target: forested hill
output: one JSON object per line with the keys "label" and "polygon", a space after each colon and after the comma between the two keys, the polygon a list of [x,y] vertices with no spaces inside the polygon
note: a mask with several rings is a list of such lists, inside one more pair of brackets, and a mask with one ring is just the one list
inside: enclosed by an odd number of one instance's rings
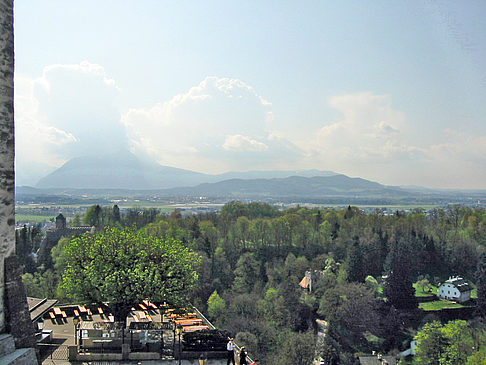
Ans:
{"label": "forested hill", "polygon": [[207,183],[192,187],[177,188],[164,190],[167,194],[196,195],[200,195],[216,197],[236,197],[240,198],[259,197],[312,197],[335,196],[364,197],[389,197],[408,196],[412,194],[397,187],[388,187],[378,183],[359,178],[353,178],[343,175],[335,175],[333,176],[319,176],[311,177],[293,176],[285,178],[261,179],[231,179],[215,183]]}

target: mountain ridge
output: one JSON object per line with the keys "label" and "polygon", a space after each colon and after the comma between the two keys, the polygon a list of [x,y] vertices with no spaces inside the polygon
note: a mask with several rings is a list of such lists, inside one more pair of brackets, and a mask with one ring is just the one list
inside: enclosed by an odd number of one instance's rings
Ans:
{"label": "mountain ridge", "polygon": [[163,189],[174,188],[184,186],[196,186],[203,183],[213,183],[234,178],[252,179],[257,178],[282,178],[294,175],[305,176],[331,176],[337,174],[331,171],[309,170],[284,170],[233,172],[235,171],[212,175],[158,164],[154,162],[141,160],[133,154],[127,151],[119,153],[101,156],[87,156],[73,158],[57,169],[40,179],[36,185],[37,188],[114,189],[128,189],[132,190]]}

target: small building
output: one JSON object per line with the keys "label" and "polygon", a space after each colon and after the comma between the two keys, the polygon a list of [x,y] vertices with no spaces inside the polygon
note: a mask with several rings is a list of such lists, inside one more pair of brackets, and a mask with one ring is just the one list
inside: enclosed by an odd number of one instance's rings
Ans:
{"label": "small building", "polygon": [[71,227],[67,227],[66,219],[61,212],[55,219],[55,228],[47,229],[45,238],[42,240],[39,251],[39,256],[45,257],[50,255],[51,249],[58,244],[59,240],[63,237],[69,238],[75,236],[79,236],[87,232],[94,233],[96,227],[89,226]]}
{"label": "small building", "polygon": [[312,292],[314,284],[316,283],[319,278],[323,276],[324,272],[319,270],[307,270],[304,277],[300,282],[299,284],[302,288],[307,289],[311,292]]}
{"label": "small building", "polygon": [[472,288],[463,278],[459,277],[451,277],[439,286],[438,291],[438,297],[442,299],[451,300],[461,303],[468,301],[471,297]]}

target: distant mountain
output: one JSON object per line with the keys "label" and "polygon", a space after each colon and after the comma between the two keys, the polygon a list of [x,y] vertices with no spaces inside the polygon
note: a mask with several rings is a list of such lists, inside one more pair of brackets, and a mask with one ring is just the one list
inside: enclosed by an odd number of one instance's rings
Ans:
{"label": "distant mountain", "polygon": [[159,165],[155,163],[142,161],[128,151],[120,153],[93,157],[81,157],[72,159],[56,170],[39,180],[36,186],[40,188],[67,188],[90,189],[159,189],[185,185],[193,185],[208,181],[207,175],[191,171]]}
{"label": "distant mountain", "polygon": [[213,183],[230,179],[236,179],[283,178],[295,175],[302,176],[330,176],[336,174],[330,171],[308,170],[280,171],[262,171],[232,172],[216,175],[205,174],[187,170],[165,166],[152,162],[143,161],[131,153],[125,151],[119,153],[101,156],[80,157],[72,159],[56,170],[39,180],[36,187],[41,188],[76,189],[119,189],[142,190],[155,190],[188,186],[194,186],[204,183]]}
{"label": "distant mountain", "polygon": [[207,183],[192,187],[176,188],[164,190],[164,193],[168,195],[179,195],[219,197],[250,198],[267,197],[310,197],[338,196],[361,197],[387,197],[406,196],[411,194],[397,187],[388,187],[375,182],[359,178],[353,178],[343,175],[333,175],[331,176],[320,176],[310,177],[294,176],[283,178],[261,179],[232,179],[214,183]]}
{"label": "distant mountain", "polygon": [[281,170],[259,171],[235,172],[229,172],[218,175],[216,175],[221,181],[225,180],[236,179],[262,179],[281,178],[285,178],[293,176],[309,177],[322,176],[330,176],[337,175],[337,173],[330,171],[324,171],[313,169],[308,170]]}

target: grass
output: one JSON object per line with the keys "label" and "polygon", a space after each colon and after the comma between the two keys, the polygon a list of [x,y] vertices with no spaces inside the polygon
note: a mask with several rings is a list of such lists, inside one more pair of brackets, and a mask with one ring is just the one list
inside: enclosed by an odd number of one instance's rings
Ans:
{"label": "grass", "polygon": [[450,308],[462,308],[467,306],[451,301],[443,300],[439,300],[437,301],[421,303],[419,304],[419,308],[426,311],[433,311],[445,309]]}
{"label": "grass", "polygon": [[22,214],[16,214],[15,216],[16,222],[34,222],[38,223],[46,221],[50,221],[50,220],[55,218],[55,216],[45,215]]}
{"label": "grass", "polygon": [[426,297],[433,296],[437,294],[437,287],[432,285],[430,285],[428,289],[423,290],[417,286],[417,283],[414,283],[413,286],[415,289],[415,296],[418,297]]}

